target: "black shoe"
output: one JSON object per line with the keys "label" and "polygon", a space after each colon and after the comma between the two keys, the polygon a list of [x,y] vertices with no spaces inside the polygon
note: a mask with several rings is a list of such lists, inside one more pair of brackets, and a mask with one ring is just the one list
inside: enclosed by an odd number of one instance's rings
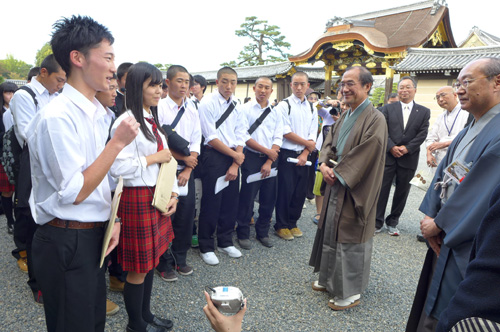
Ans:
{"label": "black shoe", "polygon": [[153,320],[150,324],[154,325],[154,326],[168,330],[170,330],[173,326],[173,322],[170,320],[162,318],[157,318],[159,317],[154,316]]}
{"label": "black shoe", "polygon": [[243,249],[248,250],[252,249],[251,248],[251,243],[249,239],[238,239],[239,246]]}
{"label": "black shoe", "polygon": [[417,241],[420,242],[426,242],[424,237],[422,235],[418,234],[417,237]]}
{"label": "black shoe", "polygon": [[43,306],[43,296],[41,291],[38,291],[33,293],[35,303],[39,305]]}
{"label": "black shoe", "polygon": [[258,239],[261,243],[263,245],[266,247],[270,248],[273,247],[273,243],[272,245],[271,241],[269,237],[266,237],[262,238],[258,238]]}
{"label": "black shoe", "polygon": [[[154,325],[150,324],[147,324],[146,331],[147,332],[164,332],[167,330],[161,327],[158,327]],[[126,328],[126,332],[138,332],[138,331],[133,329],[128,326]]]}

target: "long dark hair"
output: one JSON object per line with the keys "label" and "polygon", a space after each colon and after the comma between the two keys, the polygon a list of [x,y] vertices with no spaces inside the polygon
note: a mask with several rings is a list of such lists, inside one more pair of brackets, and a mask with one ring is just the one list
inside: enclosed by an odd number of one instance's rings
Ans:
{"label": "long dark hair", "polygon": [[[125,98],[126,104],[126,109],[130,110],[135,117],[136,121],[140,123],[140,129],[146,138],[151,141],[156,142],[156,139],[152,132],[146,127],[143,112],[143,83],[151,77],[150,86],[161,84],[164,79],[160,70],[154,66],[148,63],[141,62],[136,64],[135,64],[129,68],[126,80],[125,88],[126,88]],[[156,106],[152,106],[151,109],[152,114],[159,131],[165,134],[161,128],[158,121],[158,111]]]}
{"label": "long dark hair", "polygon": [[3,92],[14,92],[14,93],[18,90],[18,86],[14,83],[10,82],[5,82],[1,84],[0,85],[0,114],[3,114],[4,110],[4,104],[5,102],[3,96]]}

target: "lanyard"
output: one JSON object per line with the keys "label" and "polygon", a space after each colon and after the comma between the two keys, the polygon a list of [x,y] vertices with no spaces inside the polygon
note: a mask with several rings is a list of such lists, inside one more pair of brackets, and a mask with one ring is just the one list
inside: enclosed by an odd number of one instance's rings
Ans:
{"label": "lanyard", "polygon": [[451,136],[451,133],[453,129],[457,119],[461,111],[461,108],[457,113],[456,117],[455,118],[451,127],[451,129],[448,128],[447,123],[448,114],[447,112],[445,119],[444,117],[445,126],[448,132],[448,136]]}

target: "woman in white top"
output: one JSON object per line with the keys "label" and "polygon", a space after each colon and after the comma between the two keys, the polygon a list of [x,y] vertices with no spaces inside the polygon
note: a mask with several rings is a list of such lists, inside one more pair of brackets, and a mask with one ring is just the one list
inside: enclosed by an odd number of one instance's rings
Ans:
{"label": "woman in white top", "polygon": [[121,121],[133,115],[140,124],[140,131],[136,139],[121,151],[110,170],[111,175],[115,177],[123,176],[124,187],[119,206],[118,215],[123,224],[118,247],[118,261],[128,273],[124,289],[124,300],[129,319],[126,331],[132,332],[155,331],[160,332],[171,328],[174,324],[169,320],[156,317],[150,312],[150,302],[153,279],[153,271],[159,261],[160,256],[166,251],[173,237],[170,216],[175,212],[178,198],[178,189],[175,183],[171,198],[167,206],[167,213],[162,213],[151,205],[161,162],[170,162],[171,156],[164,133],[158,123],[157,107],[162,91],[162,74],[156,67],[147,63],[138,63],[129,68],[126,83],[126,112],[116,119],[111,130],[111,137]]}
{"label": "woman in white top", "polygon": [[[0,121],[0,133],[1,137],[0,142],[3,145],[3,137],[5,132],[13,125],[12,116],[9,106],[11,100],[18,87],[17,85],[11,82],[5,82],[0,85],[0,107],[2,119],[4,121]],[[8,231],[9,235],[13,233],[14,222],[12,197],[16,187],[10,183],[2,165],[0,163],[0,181],[1,203],[7,219]],[[0,145],[0,152],[4,152],[2,150],[3,146]]]}

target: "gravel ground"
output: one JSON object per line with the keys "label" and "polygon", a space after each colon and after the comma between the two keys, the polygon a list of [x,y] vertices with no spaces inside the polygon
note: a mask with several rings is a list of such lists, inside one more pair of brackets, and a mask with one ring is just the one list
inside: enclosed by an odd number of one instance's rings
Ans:
{"label": "gravel ground", "polygon": [[[360,306],[341,312],[333,312],[327,305],[329,297],[326,293],[311,291],[311,282],[317,279],[308,263],[316,228],[312,221],[315,211],[314,205],[307,201],[298,225],[305,235],[292,241],[284,241],[273,235],[274,247],[269,249],[262,246],[256,239],[253,228],[251,236],[253,247],[250,251],[242,250],[243,256],[238,259],[232,259],[222,253],[217,253],[220,263],[217,267],[209,266],[201,261],[198,250],[189,250],[188,261],[195,271],[191,276],[180,276],[178,281],[171,283],[165,282],[155,275],[152,304],[152,311],[159,316],[174,320],[174,331],[211,331],[202,309],[205,301],[202,292],[206,285],[215,287],[225,285],[239,287],[248,301],[248,310],[243,323],[243,331],[403,331],[408,317],[427,245],[416,241],[422,214],[417,210],[424,195],[423,191],[412,187],[407,205],[400,222],[401,237],[391,237],[385,232],[375,235],[374,248],[369,286],[362,296]],[[27,274],[22,273],[10,253],[13,247],[12,237],[7,234],[5,216],[1,215],[0,221],[0,283],[3,295],[0,299],[0,331],[46,331],[43,308],[35,304],[27,284]],[[117,314],[107,319],[106,331],[124,331],[127,321],[122,294],[110,291],[107,296],[122,308]],[[425,162],[421,153],[421,165]]]}

